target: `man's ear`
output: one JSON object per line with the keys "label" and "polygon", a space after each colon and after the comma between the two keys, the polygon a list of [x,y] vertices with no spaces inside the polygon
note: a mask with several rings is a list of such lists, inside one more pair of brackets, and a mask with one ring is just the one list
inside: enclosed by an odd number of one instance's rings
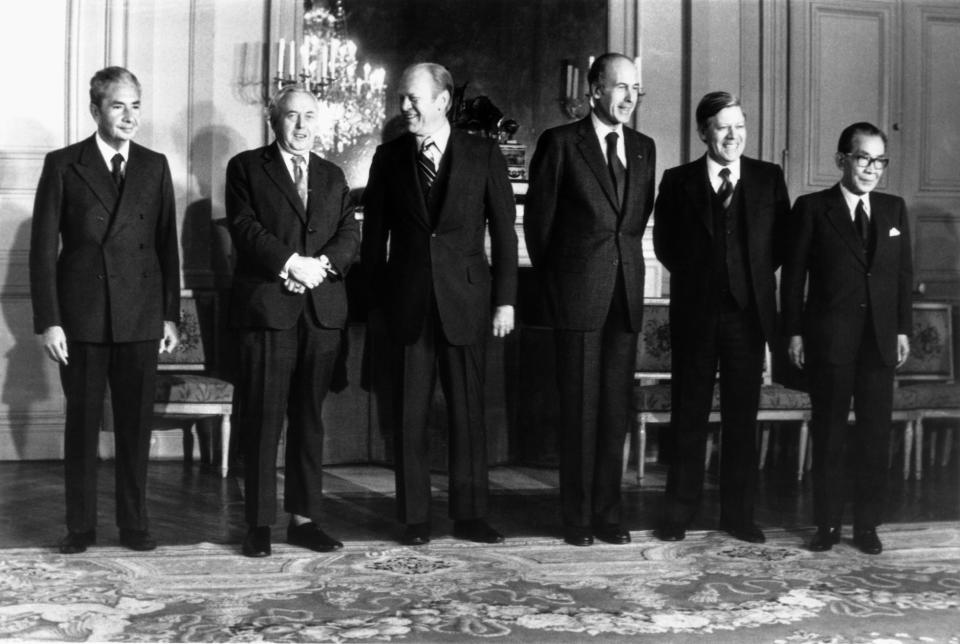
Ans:
{"label": "man's ear", "polygon": [[844,154],[838,151],[835,155],[835,162],[838,168],[842,170],[843,168],[843,162],[845,158]]}

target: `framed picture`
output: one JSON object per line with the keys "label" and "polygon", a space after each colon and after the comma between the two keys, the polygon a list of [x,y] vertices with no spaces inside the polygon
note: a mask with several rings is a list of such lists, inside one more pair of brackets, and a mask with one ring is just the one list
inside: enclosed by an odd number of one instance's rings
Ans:
{"label": "framed picture", "polygon": [[671,378],[671,349],[669,315],[669,300],[665,298],[646,298],[644,302],[644,308],[642,328],[638,341],[636,359],[636,375],[642,378],[661,379]]}
{"label": "framed picture", "polygon": [[915,302],[913,306],[913,330],[910,342],[910,354],[906,363],[896,371],[899,379],[919,380],[935,380],[952,381],[954,377],[953,362],[953,335],[950,305],[945,303]]}

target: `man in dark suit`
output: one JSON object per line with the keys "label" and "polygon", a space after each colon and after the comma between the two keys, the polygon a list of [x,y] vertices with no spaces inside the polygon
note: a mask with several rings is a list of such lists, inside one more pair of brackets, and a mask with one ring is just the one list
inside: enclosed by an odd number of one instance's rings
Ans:
{"label": "man in dark suit", "polygon": [[594,536],[611,544],[629,543],[631,534],[621,526],[621,484],[624,441],[629,424],[629,406],[637,339],[643,311],[644,267],[642,239],[654,199],[655,147],[653,140],[626,126],[639,100],[639,85],[634,62],[621,54],[607,53],[596,59],[587,74],[594,108],[588,118],[545,131],[539,140],[531,164],[531,179],[525,207],[524,226],[528,251],[543,286],[550,323],[554,327],[560,404],[560,469],[561,515],[566,543],[579,546],[592,545]]}
{"label": "man in dark suit", "polygon": [[706,436],[718,368],[722,423],[720,479],[721,505],[720,528],[736,538],[757,544],[765,540],[753,517],[757,470],[756,425],[766,341],[776,337],[777,320],[775,272],[781,264],[790,205],[781,167],[742,156],[746,137],[745,119],[739,100],[725,91],[705,94],[696,110],[698,133],[708,150],[699,160],[665,171],[655,206],[654,246],[657,257],[670,272],[670,325],[672,349],[672,446],[666,493],[665,515],[657,536],[668,541],[682,540],[702,498]]}
{"label": "man in dark suit", "polygon": [[148,529],[145,489],[158,350],[171,352],[177,344],[180,285],[174,194],[166,157],[132,142],[140,125],[141,87],[135,76],[123,67],[108,67],[97,72],[90,81],[90,109],[98,131],[86,140],[47,154],[36,194],[30,250],[30,272],[35,328],[49,357],[58,363],[66,402],[64,452],[68,535],[59,544],[63,554],[80,553],[96,541],[97,449],[107,383],[111,392],[116,450],[116,512],[120,544],[135,550],[151,550],[157,546]]}
{"label": "man in dark suit", "polygon": [[853,484],[854,544],[866,554],[879,554],[883,548],[875,530],[881,521],[887,468],[887,450],[892,411],[894,370],[907,359],[912,321],[912,260],[907,211],[903,199],[874,191],[888,163],[885,134],[871,123],[860,122],[847,127],[840,136],[835,161],[842,174],[839,185],[799,198],[793,208],[792,244],[783,268],[782,306],[791,362],[808,372],[812,407],[814,518],[817,530],[808,547],[814,551],[825,551],[840,541],[845,489],[843,458],[851,396],[856,420],[850,443],[857,453]]}
{"label": "man in dark suit", "polygon": [[[495,544],[504,537],[487,523],[488,487],[483,404],[485,345],[489,330],[501,338],[513,329],[518,259],[514,201],[503,156],[494,141],[451,129],[447,116],[453,93],[453,79],[444,67],[428,62],[406,68],[399,83],[400,109],[409,132],[377,148],[364,194],[363,263],[392,332],[396,350],[393,366],[396,400],[395,466],[399,518],[406,526],[400,541],[409,545],[422,545],[430,540],[430,484],[427,422],[439,364],[439,375],[449,415],[449,512],[454,521],[454,537]],[[484,250],[485,228],[489,227],[492,271]]]}
{"label": "man in dark suit", "polygon": [[288,422],[286,441],[284,508],[291,516],[287,531],[287,543],[322,552],[340,549],[343,544],[326,534],[314,521],[321,515],[323,423],[320,412],[328,391],[348,313],[343,277],[355,258],[359,245],[359,230],[342,170],[311,153],[318,116],[317,98],[300,87],[287,87],[278,92],[269,105],[270,122],[276,138],[274,144],[241,153],[230,160],[227,168],[226,213],[237,254],[230,311],[231,324],[240,332],[240,380],[236,392],[237,417],[243,449],[245,473],[245,512],[248,529],[241,548],[245,556],[260,557],[271,554],[270,527],[276,518],[276,460],[279,438],[286,418]]}

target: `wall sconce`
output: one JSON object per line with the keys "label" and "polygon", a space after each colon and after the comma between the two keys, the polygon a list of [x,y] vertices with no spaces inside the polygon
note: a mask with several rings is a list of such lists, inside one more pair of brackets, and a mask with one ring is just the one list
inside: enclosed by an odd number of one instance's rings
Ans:
{"label": "wall sconce", "polygon": [[[575,61],[570,59],[565,59],[562,63],[561,85],[564,92],[559,100],[560,105],[567,117],[571,119],[582,119],[588,115],[592,107],[592,101],[589,83],[587,79],[589,71],[595,60],[595,56],[590,56],[585,70],[581,78],[581,71]],[[639,97],[644,97],[642,77],[642,57],[638,56],[634,60],[638,82],[640,86]]]}

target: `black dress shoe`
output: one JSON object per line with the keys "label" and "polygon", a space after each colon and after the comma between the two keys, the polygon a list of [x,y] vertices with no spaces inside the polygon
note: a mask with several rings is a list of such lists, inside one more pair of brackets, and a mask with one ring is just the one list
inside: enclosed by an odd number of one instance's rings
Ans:
{"label": "black dress shoe", "polygon": [[616,545],[627,544],[631,542],[631,538],[630,533],[618,524],[598,524],[594,524],[593,535],[598,539],[607,543]]}
{"label": "black dress shoe", "polygon": [[68,531],[68,534],[59,542],[59,551],[63,554],[76,554],[84,552],[88,546],[93,545],[96,540],[96,534],[95,530],[90,530],[85,532]]}
{"label": "black dress shoe", "polygon": [[471,519],[469,520],[458,520],[454,522],[453,534],[455,538],[481,543],[490,544],[504,543],[504,536],[482,519]]}
{"label": "black dress shoe", "polygon": [[314,522],[308,522],[300,525],[289,524],[287,531],[287,542],[292,545],[298,546],[319,552],[329,552],[341,549],[343,545],[341,542],[329,536]]}
{"label": "black dress shoe", "polygon": [[815,552],[822,552],[831,550],[832,546],[840,542],[841,538],[841,532],[840,528],[834,527],[830,528],[824,527],[819,527],[807,546],[808,550]]}
{"label": "black dress shoe", "polygon": [[157,548],[157,543],[147,530],[127,529],[120,528],[119,533],[119,541],[121,545],[132,550],[139,551],[149,551]]}
{"label": "black dress shoe", "polygon": [[854,530],[853,543],[862,553],[873,555],[882,553],[882,544],[877,535],[876,529],[868,529]]}
{"label": "black dress shoe", "polygon": [[564,540],[567,544],[580,547],[593,545],[594,541],[593,535],[590,528],[573,526],[568,526],[564,528]]}
{"label": "black dress shoe", "polygon": [[430,524],[425,522],[423,523],[407,524],[399,541],[404,545],[411,546],[419,546],[424,545],[430,542]]}
{"label": "black dress shoe", "polygon": [[684,540],[686,533],[684,526],[673,524],[664,524],[654,533],[656,537],[662,541],[673,542]]}
{"label": "black dress shoe", "polygon": [[271,554],[271,530],[270,526],[249,527],[242,543],[242,555],[255,558],[266,557]]}
{"label": "black dress shoe", "polygon": [[754,544],[764,543],[766,539],[761,529],[755,524],[749,523],[741,525],[721,524],[720,529],[739,540]]}

